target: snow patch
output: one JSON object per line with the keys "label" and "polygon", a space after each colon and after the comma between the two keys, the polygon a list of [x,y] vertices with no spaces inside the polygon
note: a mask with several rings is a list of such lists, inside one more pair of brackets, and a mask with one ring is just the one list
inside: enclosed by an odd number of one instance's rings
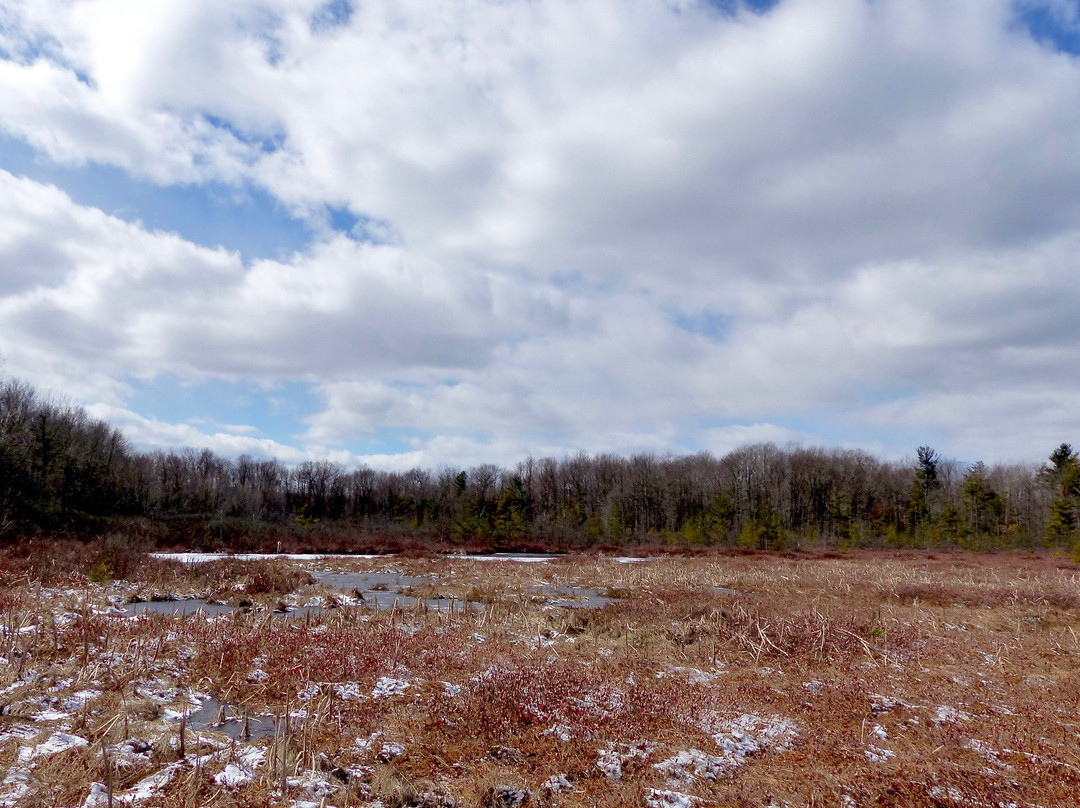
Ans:
{"label": "snow patch", "polygon": [[613,750],[599,750],[599,758],[597,764],[597,768],[609,779],[616,782],[621,781],[622,771],[622,759],[620,755]]}
{"label": "snow patch", "polygon": [[875,693],[870,694],[871,704],[871,712],[875,715],[891,711],[898,708],[907,708],[911,709],[916,706],[906,702],[901,699],[885,696]]}
{"label": "snow patch", "polygon": [[738,763],[728,757],[709,755],[697,749],[683,750],[674,756],[654,765],[654,767],[665,774],[671,780],[684,783],[688,783],[697,778],[715,781],[721,776],[729,773]]}
{"label": "snow patch", "polygon": [[411,686],[408,681],[387,676],[383,676],[377,681],[371,695],[373,699],[377,699],[404,693]]}
{"label": "snow patch", "polygon": [[35,714],[31,719],[36,722],[49,722],[63,720],[71,717],[70,713],[60,711],[53,709],[45,709]]}
{"label": "snow patch", "polygon": [[68,697],[63,700],[63,705],[67,710],[76,711],[83,708],[91,701],[101,695],[100,691],[84,690],[76,693]]}
{"label": "snow patch", "polygon": [[721,675],[722,671],[718,672],[704,671],[695,667],[673,666],[663,671],[659,671],[655,674],[656,678],[663,678],[667,676],[674,675],[684,676],[689,684],[697,685],[710,683],[714,681]]}
{"label": "snow patch", "polygon": [[648,788],[645,800],[647,808],[691,808],[695,803],[700,802],[699,798],[676,791]]}
{"label": "snow patch", "polygon": [[255,769],[264,762],[266,753],[264,749],[248,748],[238,756],[236,762],[228,764],[223,771],[214,777],[216,783],[229,788],[233,788],[251,781],[254,777]]}
{"label": "snow patch", "polygon": [[622,765],[625,761],[637,758],[648,758],[657,745],[649,742],[640,742],[638,743],[624,745],[626,752],[619,752],[612,745],[605,749],[598,750],[597,768],[601,770],[608,779],[617,782],[622,778]]}
{"label": "snow patch", "polygon": [[565,775],[561,774],[552,775],[544,784],[543,788],[554,793],[573,790],[572,785]]}
{"label": "snow patch", "polygon": [[885,763],[891,758],[895,758],[895,752],[877,747],[871,744],[865,749],[865,754],[868,760],[875,763]]}
{"label": "snow patch", "polygon": [[355,745],[359,751],[364,752],[370,750],[378,739],[382,736],[382,732],[376,731],[371,734],[368,738],[357,738],[355,741]]}
{"label": "snow patch", "polygon": [[383,743],[377,758],[380,762],[388,763],[399,757],[405,753],[405,747],[399,743],[390,741]]}
{"label": "snow patch", "polygon": [[19,746],[24,746],[26,741],[36,737],[40,733],[38,729],[30,726],[22,725],[18,725],[13,727],[9,730],[0,734],[0,743],[13,738],[17,741]]}
{"label": "snow patch", "polygon": [[346,682],[334,686],[334,691],[339,698],[346,701],[358,700],[362,697],[362,693],[360,689],[360,684],[356,682]]}
{"label": "snow patch", "polygon": [[797,734],[797,725],[790,719],[777,715],[765,718],[750,714],[742,714],[733,719],[723,719],[713,716],[700,723],[698,727],[710,734],[719,748],[723,770],[729,771],[744,763],[747,758],[766,750],[781,752],[789,749]]}
{"label": "snow patch", "polygon": [[169,783],[181,766],[181,763],[173,763],[138,782],[124,797],[127,801],[136,802],[148,799],[156,795],[165,785]]}
{"label": "snow patch", "polygon": [[949,723],[955,723],[958,721],[967,721],[971,719],[971,715],[956,708],[946,705],[942,705],[936,708],[934,721],[938,724]]}
{"label": "snow patch", "polygon": [[[331,797],[339,791],[340,786],[320,773],[309,771],[297,777],[287,778],[286,783],[289,788],[301,790],[312,805],[317,807],[324,804],[327,798]],[[295,805],[301,805],[298,801]]]}
{"label": "snow patch", "polygon": [[90,792],[83,804],[83,808],[99,808],[99,806],[107,806],[109,801],[108,789],[104,784],[97,782],[91,784]]}
{"label": "snow patch", "polygon": [[569,742],[572,738],[572,729],[568,725],[562,724],[555,724],[540,733],[542,735],[551,735],[561,742]]}
{"label": "snow patch", "polygon": [[49,756],[76,748],[86,747],[89,743],[86,739],[79,736],[62,732],[58,732],[51,736],[47,741],[32,748],[24,747],[19,750],[19,761],[24,763],[43,756]]}
{"label": "snow patch", "polygon": [[964,801],[964,796],[962,791],[954,787],[949,787],[943,788],[939,786],[934,786],[928,790],[929,796],[938,799],[946,798],[954,802],[960,803]]}

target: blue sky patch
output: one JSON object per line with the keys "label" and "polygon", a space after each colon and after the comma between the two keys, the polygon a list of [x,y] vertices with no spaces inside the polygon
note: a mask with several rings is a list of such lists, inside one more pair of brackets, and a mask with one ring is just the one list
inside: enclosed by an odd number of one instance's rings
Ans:
{"label": "blue sky patch", "polygon": [[885,458],[897,458],[909,455],[914,456],[916,448],[921,445],[943,445],[948,438],[940,428],[927,426],[879,425],[864,423],[860,425],[857,441],[852,441],[851,422],[858,415],[849,410],[838,410],[829,412],[814,412],[789,418],[776,419],[770,422],[797,432],[815,435],[814,446],[844,447],[855,443],[859,446],[872,447],[881,446],[884,454],[880,456],[876,448],[869,449],[870,453]]}
{"label": "blue sky patch", "polygon": [[672,316],[672,320],[681,330],[707,337],[713,341],[722,342],[729,337],[733,321],[732,317],[715,312],[705,310],[691,313],[677,313]]}
{"label": "blue sky patch", "polygon": [[349,0],[329,0],[317,9],[310,19],[310,26],[313,33],[325,33],[341,28],[346,27],[349,23],[355,10],[354,4]]}
{"label": "blue sky patch", "polygon": [[[226,433],[273,440],[283,445],[296,446],[308,429],[307,419],[324,408],[325,404],[316,387],[302,382],[281,383],[266,387],[250,382],[236,382],[214,379],[187,380],[172,374],[161,374],[149,380],[129,378],[125,380],[132,391],[125,402],[127,407],[143,416],[164,422],[189,424],[205,434]],[[388,427],[339,441],[334,447],[360,455],[395,454],[415,451],[418,442],[435,437],[439,432]]]}
{"label": "blue sky patch", "polygon": [[[832,408],[827,409],[817,408],[806,413],[785,417],[770,417],[748,423],[745,419],[719,421],[707,419],[700,422],[685,435],[684,445],[690,450],[697,440],[698,430],[751,427],[757,424],[765,424],[797,434],[814,436],[806,448],[829,447],[838,449],[859,446],[881,459],[896,459],[915,455],[916,448],[921,445],[944,446],[949,441],[945,431],[938,427],[885,425],[862,422],[857,432],[857,439],[853,439],[852,422],[859,414],[848,409]],[[766,438],[756,442],[773,442],[782,448],[786,443],[784,439],[770,441]]]}
{"label": "blue sky patch", "polygon": [[[146,417],[169,423],[190,423],[205,433],[230,432],[272,439],[286,445],[295,443],[296,436],[307,430],[303,418],[320,409],[323,403],[309,384],[297,382],[280,383],[268,388],[249,382],[233,382],[213,379],[194,381],[186,380],[171,374],[162,374],[150,379],[125,379],[131,390],[124,405]],[[255,428],[251,433],[233,428],[246,426]]]}
{"label": "blue sky patch", "polygon": [[356,455],[403,454],[417,450],[418,443],[422,442],[428,437],[414,432],[391,428],[378,428],[373,433],[347,440],[343,442],[342,448]]}
{"label": "blue sky patch", "polygon": [[[313,225],[294,216],[266,192],[256,187],[237,188],[221,183],[163,186],[134,179],[121,169],[95,164],[72,167],[56,164],[22,141],[0,135],[0,168],[41,183],[54,185],[66,193],[78,204],[99,209],[108,214],[129,222],[141,222],[147,229],[174,233],[197,244],[239,251],[246,261],[265,258],[274,259],[305,249],[313,239]],[[353,235],[359,218],[343,209],[330,209],[329,224],[336,230]]]}
{"label": "blue sky patch", "polygon": [[1075,55],[1080,55],[1080,0],[1065,0],[1061,3],[1038,2],[1038,0],[1020,0],[1015,4],[1016,21],[1028,30],[1037,41],[1056,50]]}
{"label": "blue sky patch", "polygon": [[263,153],[272,153],[280,149],[284,140],[284,132],[271,136],[259,135],[240,129],[227,120],[211,114],[203,114],[201,118],[216,128],[226,132],[238,141],[246,145],[258,147]]}
{"label": "blue sky patch", "polygon": [[725,13],[729,14],[733,14],[742,8],[746,8],[755,13],[766,13],[779,4],[780,0],[707,0],[708,3]]}
{"label": "blue sky patch", "polygon": [[366,221],[355,215],[347,207],[329,207],[327,209],[330,227],[337,232],[348,234],[354,234],[358,231],[358,227]]}

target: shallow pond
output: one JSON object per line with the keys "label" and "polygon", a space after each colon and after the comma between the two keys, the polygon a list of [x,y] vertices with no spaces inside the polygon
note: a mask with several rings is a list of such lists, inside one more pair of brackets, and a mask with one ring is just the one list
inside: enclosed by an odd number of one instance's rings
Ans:
{"label": "shallow pond", "polygon": [[500,552],[500,553],[474,555],[456,554],[451,554],[446,557],[457,560],[465,560],[485,562],[490,561],[506,561],[524,563],[544,562],[563,557],[559,554],[527,553]]}
{"label": "shallow pond", "polygon": [[187,615],[201,613],[208,617],[237,612],[237,607],[223,604],[211,603],[201,599],[179,599],[180,600],[145,601],[125,604],[118,608],[127,615],[134,616],[145,614]]}
{"label": "shallow pond", "polygon": [[619,599],[601,595],[599,589],[575,587],[568,585],[558,585],[546,584],[535,589],[553,598],[547,602],[551,605],[566,608],[602,608],[610,603],[615,603]]}
{"label": "shallow pond", "polygon": [[[466,605],[460,600],[448,598],[431,598],[423,599],[402,593],[413,586],[432,583],[426,579],[390,572],[368,572],[364,573],[323,571],[314,574],[315,579],[322,585],[361,597],[368,608],[383,611],[398,608],[413,608],[422,602],[431,611],[463,611]],[[294,614],[306,610],[316,614],[321,612],[321,606],[306,606],[290,611]],[[473,608],[479,608],[479,604],[473,604]]]}
{"label": "shallow pond", "polygon": [[[187,715],[186,726],[195,731],[207,729],[221,733],[235,740],[256,740],[275,736],[275,717],[267,715],[236,716],[231,705],[208,697],[201,704],[198,709]],[[224,708],[225,720],[220,722]]]}
{"label": "shallow pond", "polygon": [[394,572],[366,572],[362,573],[352,572],[323,571],[314,573],[314,578],[320,583],[331,588],[350,592],[354,590],[361,592],[401,593],[404,589],[427,582],[423,579]]}

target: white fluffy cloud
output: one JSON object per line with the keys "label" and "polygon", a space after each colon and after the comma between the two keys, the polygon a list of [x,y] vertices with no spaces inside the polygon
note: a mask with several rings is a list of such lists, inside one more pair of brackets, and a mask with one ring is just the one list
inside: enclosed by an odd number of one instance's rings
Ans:
{"label": "white fluffy cloud", "polygon": [[463,367],[482,362],[499,335],[493,324],[497,290],[483,274],[437,267],[399,248],[358,243],[340,236],[284,261],[260,260],[246,267],[236,253],[202,247],[170,234],[152,232],[74,203],[61,192],[0,171],[0,215],[8,223],[0,235],[0,261],[8,268],[0,313],[11,332],[22,335],[21,353],[37,350],[43,363],[54,349],[101,372],[147,375],[161,372],[275,378],[347,374],[426,367]]}
{"label": "white fluffy cloud", "polygon": [[[74,204],[61,190],[0,172],[0,317],[9,368],[115,412],[151,444],[190,439],[123,414],[129,380],[168,373],[190,378],[307,381],[323,398],[300,432],[260,451],[331,452],[358,436],[397,431],[410,447],[380,464],[512,458],[530,452],[722,449],[738,438],[815,441],[817,432],[878,448],[889,425],[944,435],[942,449],[972,457],[1033,458],[1080,429],[1068,406],[1080,389],[1063,371],[1079,361],[1080,63],[1027,33],[1011,0],[782,0],[767,14],[658,0],[466,1],[443,5],[414,0],[329,7],[314,0],[173,1],[21,0],[0,14],[0,130],[65,165],[106,164],[160,185],[210,182],[261,187],[298,215],[319,218],[328,206],[347,208],[381,238],[365,243],[326,232],[298,254],[258,262]],[[230,442],[198,431],[189,438],[228,449]],[[1066,26],[1068,4],[1043,3]]]}

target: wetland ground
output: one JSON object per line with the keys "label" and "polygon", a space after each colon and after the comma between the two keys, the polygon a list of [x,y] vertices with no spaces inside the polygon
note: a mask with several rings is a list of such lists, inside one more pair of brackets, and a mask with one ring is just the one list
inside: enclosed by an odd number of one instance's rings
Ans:
{"label": "wetland ground", "polygon": [[0,597],[0,806],[383,806],[843,806],[1068,806],[1080,791],[1080,568],[1062,559],[1028,554],[857,554],[847,556],[705,555],[647,561],[572,555],[519,564],[505,558],[409,557],[140,557],[117,580],[102,580],[79,567],[3,558]]}

